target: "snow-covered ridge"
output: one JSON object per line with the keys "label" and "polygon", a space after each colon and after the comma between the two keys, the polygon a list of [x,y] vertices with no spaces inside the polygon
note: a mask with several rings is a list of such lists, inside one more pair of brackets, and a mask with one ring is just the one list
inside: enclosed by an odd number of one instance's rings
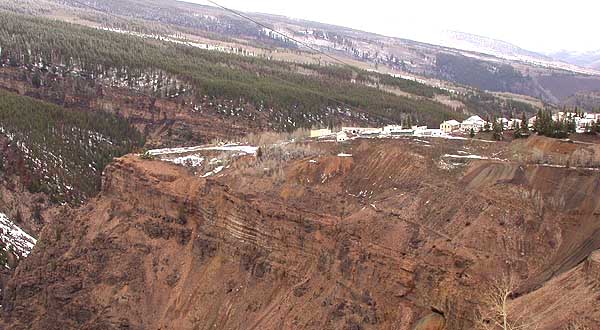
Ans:
{"label": "snow-covered ridge", "polygon": [[182,147],[176,148],[169,148],[149,150],[148,153],[153,156],[159,156],[173,154],[181,154],[197,152],[202,151],[222,151],[241,152],[247,154],[256,154],[258,147],[233,144],[228,144],[221,146],[214,146],[210,147],[206,146]]}
{"label": "snow-covered ridge", "polygon": [[[550,69],[559,69],[581,74],[600,75],[600,71],[557,60],[547,56],[523,49],[507,42],[486,37],[455,31],[442,31],[439,35],[429,38],[428,42],[442,46],[481,54],[491,55],[501,59],[519,62]],[[494,61],[490,58],[481,56],[477,54],[460,52],[462,55],[487,61]]]}
{"label": "snow-covered ridge", "polygon": [[26,257],[28,256],[37,242],[37,240],[16,225],[4,214],[0,212],[0,239],[4,244],[4,250],[7,251],[11,248],[19,255]]}
{"label": "snow-covered ridge", "polygon": [[152,39],[169,42],[182,45],[208,50],[217,51],[225,53],[241,55],[248,56],[258,56],[253,52],[249,51],[245,51],[241,52],[237,48],[219,45],[220,44],[211,44],[199,43],[191,41],[183,40],[178,39],[176,36],[169,36],[167,37],[159,35],[154,35],[141,33],[133,31],[125,30],[115,28],[111,28],[101,27],[100,30],[123,34],[134,36],[147,39]]}
{"label": "snow-covered ridge", "polygon": [[[202,146],[158,149],[148,151],[147,155],[155,157],[162,161],[169,162],[198,170],[203,169],[208,172],[204,173],[201,177],[208,177],[219,173],[230,166],[224,167],[234,158],[250,155],[257,155],[258,147],[234,144],[227,144],[219,146]],[[227,156],[207,160],[207,153],[212,151],[226,152]]]}

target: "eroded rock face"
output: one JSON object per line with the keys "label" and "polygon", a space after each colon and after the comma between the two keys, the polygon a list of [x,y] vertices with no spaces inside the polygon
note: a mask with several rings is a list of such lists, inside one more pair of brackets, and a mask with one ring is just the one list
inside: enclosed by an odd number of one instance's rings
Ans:
{"label": "eroded rock face", "polygon": [[438,313],[432,312],[421,319],[415,326],[414,330],[445,330],[445,319],[442,315]]}
{"label": "eroded rock face", "polygon": [[590,256],[583,264],[583,271],[587,280],[591,285],[595,287],[600,288],[600,250],[595,250]]}
{"label": "eroded rock face", "polygon": [[[584,240],[597,225],[590,205],[597,205],[597,194],[564,200],[575,215],[558,212],[561,195],[537,177],[550,174],[533,167],[504,168],[505,163],[484,161],[471,164],[466,172],[449,172],[436,167],[438,149],[404,141],[352,143],[352,159],[340,160],[333,156],[316,157],[316,163],[306,159],[284,164],[285,180],[276,182],[269,176],[252,176],[235,166],[210,180],[192,176],[186,169],[157,161],[145,161],[133,156],[122,157],[107,168],[101,194],[78,210],[63,210],[43,231],[35,251],[16,271],[3,295],[3,323],[10,329],[413,329],[470,329],[486,282],[507,269],[526,281],[560,269],[554,262],[568,250],[576,257],[595,242]],[[593,177],[565,171],[560,184],[593,190]],[[571,237],[568,229],[575,223],[586,229]],[[430,314],[433,307],[445,317]]]}

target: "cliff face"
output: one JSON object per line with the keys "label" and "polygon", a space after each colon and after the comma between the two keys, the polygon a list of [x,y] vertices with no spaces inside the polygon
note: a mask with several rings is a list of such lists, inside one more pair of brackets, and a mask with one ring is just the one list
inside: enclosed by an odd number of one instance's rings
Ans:
{"label": "cliff face", "polygon": [[[471,329],[487,283],[505,271],[519,276],[524,297],[530,297],[555,274],[566,274],[600,245],[590,238],[599,225],[595,223],[598,198],[596,173],[487,160],[471,162],[465,169],[450,170],[440,165],[442,154],[456,149],[493,153],[495,147],[469,145],[465,142],[445,142],[433,145],[404,141],[363,141],[343,147],[354,157],[337,157],[338,150],[326,150],[322,156],[282,163],[282,178],[250,174],[240,162],[210,180],[192,176],[186,169],[157,161],[145,161],[130,155],[117,160],[106,169],[101,195],[77,210],[64,209],[44,230],[32,255],[21,264],[5,289],[3,299],[3,321],[10,329],[414,329]],[[587,265],[586,274],[596,274],[596,268]],[[573,188],[584,189],[582,195],[569,192]],[[598,313],[589,312],[592,320]]]}

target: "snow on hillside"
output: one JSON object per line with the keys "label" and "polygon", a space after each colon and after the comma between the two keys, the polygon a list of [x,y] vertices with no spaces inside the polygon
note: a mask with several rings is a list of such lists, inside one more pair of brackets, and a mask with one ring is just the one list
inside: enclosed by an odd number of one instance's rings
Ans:
{"label": "snow on hillside", "polygon": [[203,162],[205,157],[201,157],[197,155],[187,155],[185,156],[173,158],[167,158],[163,159],[164,161],[171,162],[175,164],[188,166],[195,167],[200,166]]}
{"label": "snow on hillside", "polygon": [[153,35],[141,33],[133,31],[111,28],[101,27],[100,30],[123,34],[134,36],[147,39],[154,39],[192,47],[197,48],[208,50],[221,52],[230,54],[234,54],[253,57],[257,56],[254,52],[248,51],[239,52],[239,48],[230,47],[217,44],[211,44],[201,43],[185,40],[178,39],[178,37],[173,35],[167,37],[159,35]]}
{"label": "snow on hillside", "polygon": [[[427,41],[441,46],[478,53],[490,55],[506,60],[521,62],[540,67],[554,69],[559,69],[582,74],[600,75],[600,71],[589,68],[586,68],[554,59],[548,56],[529,51],[507,42],[490,38],[457,31],[443,31],[438,35],[432,37]],[[481,57],[482,61],[490,59]],[[471,54],[472,58],[478,56]]]}
{"label": "snow on hillside", "polygon": [[[162,161],[173,163],[187,167],[197,168],[212,169],[201,177],[206,177],[217,174],[225,168],[223,165],[229,163],[231,159],[248,155],[256,155],[258,148],[252,146],[233,144],[227,144],[220,146],[206,146],[186,147],[174,148],[156,149],[148,151],[147,154],[153,156]],[[208,161],[206,152],[210,152],[215,151],[223,152],[225,156],[222,155],[217,158],[213,158]]]}
{"label": "snow on hillside", "polygon": [[583,51],[585,52],[577,51],[574,52],[566,50],[563,50],[556,52],[547,53],[547,55],[557,60],[575,65],[582,67],[593,68],[591,69],[600,70],[600,49],[593,51]]}
{"label": "snow on hillside", "polygon": [[23,257],[27,257],[32,250],[35,245],[37,240],[28,234],[16,225],[4,214],[0,212],[0,239],[4,245],[4,250],[7,251],[11,248]]}

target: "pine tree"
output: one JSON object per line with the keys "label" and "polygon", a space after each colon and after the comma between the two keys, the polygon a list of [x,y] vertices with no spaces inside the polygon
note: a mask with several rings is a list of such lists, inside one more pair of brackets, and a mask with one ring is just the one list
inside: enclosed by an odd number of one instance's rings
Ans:
{"label": "pine tree", "polygon": [[575,118],[571,118],[568,124],[568,131],[575,134],[577,126],[576,123]]}
{"label": "pine tree", "polygon": [[486,132],[490,131],[490,126],[489,121],[490,120],[486,121],[483,127],[483,131]]}
{"label": "pine tree", "polygon": [[537,113],[533,128],[536,133],[541,134],[542,130],[542,125],[544,117],[544,114],[542,110],[540,108]]}
{"label": "pine tree", "polygon": [[522,113],[521,121],[521,125],[520,130],[523,134],[529,134],[528,120],[525,113]]}
{"label": "pine tree", "polygon": [[36,71],[33,75],[32,78],[32,85],[36,88],[40,88],[42,85],[42,80],[40,75],[39,72]]}
{"label": "pine tree", "polygon": [[493,136],[494,140],[498,141],[503,140],[503,135],[502,130],[503,132],[503,124],[501,120],[502,119],[496,119],[494,116],[492,126]]}
{"label": "pine tree", "polygon": [[413,127],[414,124],[415,126],[416,122],[413,123],[413,120],[412,115],[409,115],[408,120],[408,127],[409,129]]}

